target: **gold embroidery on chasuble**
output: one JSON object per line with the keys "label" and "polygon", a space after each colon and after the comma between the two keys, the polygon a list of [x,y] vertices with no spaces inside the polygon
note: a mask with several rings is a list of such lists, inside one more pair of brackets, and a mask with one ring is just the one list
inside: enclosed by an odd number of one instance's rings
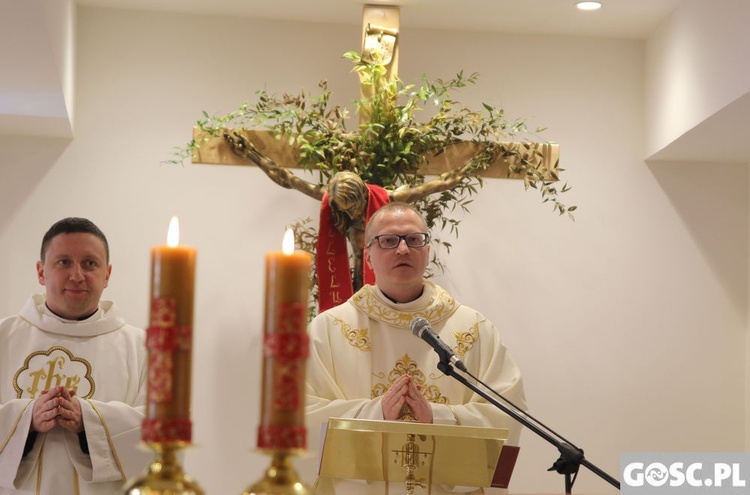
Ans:
{"label": "gold embroidery on chasuble", "polygon": [[432,299],[424,309],[409,311],[399,311],[389,306],[377,297],[371,286],[366,286],[355,294],[352,298],[353,305],[373,319],[398,328],[408,329],[413,319],[417,317],[423,317],[433,324],[442,321],[454,313],[459,305],[446,291],[430,282],[425,283],[432,289]]}
{"label": "gold embroidery on chasuble", "polygon": [[459,332],[454,333],[457,344],[453,349],[454,353],[460,356],[464,356],[474,345],[479,340],[479,333],[478,328],[479,322],[477,322],[466,332],[459,333]]}
{"label": "gold embroidery on chasuble", "polygon": [[350,345],[357,348],[362,351],[370,351],[371,349],[368,333],[368,329],[355,329],[343,320],[338,318],[333,318],[334,325],[341,325],[342,333]]}
{"label": "gold embroidery on chasuble", "polygon": [[[411,376],[412,380],[422,392],[429,402],[441,404],[449,404],[448,398],[442,395],[439,388],[435,385],[426,385],[426,375],[419,368],[415,361],[405,354],[401,359],[397,361],[394,368],[386,375],[383,373],[375,374],[376,377],[386,381],[374,385],[371,392],[372,399],[382,396],[392,385],[397,380],[405,374]],[[408,406],[404,405],[401,412],[400,420],[412,421],[417,420]]]}
{"label": "gold embroidery on chasuble", "polygon": [[28,397],[37,398],[42,391],[61,385],[68,389],[73,389],[78,397],[86,399],[93,397],[95,390],[91,364],[85,359],[75,357],[70,351],[60,346],[53,346],[47,351],[38,351],[27,356],[22,367],[14,375],[13,384],[18,398]]}

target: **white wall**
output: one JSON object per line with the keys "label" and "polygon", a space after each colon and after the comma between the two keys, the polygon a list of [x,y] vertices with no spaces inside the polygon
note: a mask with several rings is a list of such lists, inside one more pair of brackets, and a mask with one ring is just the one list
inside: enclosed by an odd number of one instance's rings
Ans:
{"label": "white wall", "polygon": [[745,26],[750,14],[750,4],[743,0],[723,0],[719,2],[708,2],[700,0],[684,0],[668,19],[660,25],[649,38],[647,47],[646,108],[646,156],[651,156],[687,132],[750,91],[750,67],[747,63],[750,52],[750,34]]}
{"label": "white wall", "polygon": [[75,61],[75,50],[74,41],[76,32],[75,27],[76,10],[72,0],[42,0],[43,19],[45,24],[46,32],[50,33],[48,44],[54,55],[53,59],[58,73],[65,107],[71,131],[74,127],[74,117],[73,112],[75,93],[74,79]]}
{"label": "white wall", "polygon": [[[643,43],[632,41],[406,30],[401,37],[401,77],[411,83],[421,76],[449,78],[458,70],[481,73],[479,84],[454,96],[475,108],[483,101],[504,106],[510,118],[525,117],[550,128],[543,137],[560,143],[565,178],[574,187],[564,200],[579,205],[575,223],[555,215],[517,181],[487,180],[447,260],[449,271],[438,279],[463,302],[484,312],[502,331],[512,353],[523,369],[531,412],[585,449],[588,459],[618,478],[620,452],[650,450],[742,450],[745,446],[745,332],[747,316],[748,174],[746,167],[720,165],[709,175],[699,166],[666,163],[649,168],[643,161]],[[260,477],[269,460],[253,452],[259,411],[259,346],[262,330],[263,252],[279,247],[284,226],[302,217],[317,215],[318,205],[306,196],[274,186],[257,168],[161,165],[173,148],[186,142],[201,111],[224,112],[252,99],[257,88],[280,92],[317,91],[317,80],[328,79],[339,103],[358,97],[357,83],[341,53],[359,48],[361,29],[356,19],[347,27],[90,9],[78,11],[76,136],[13,202],[13,211],[0,226],[0,314],[14,313],[37,286],[33,271],[41,235],[51,223],[66,215],[87,216],[99,224],[111,240],[114,271],[106,297],[116,300],[132,324],[144,326],[148,317],[149,247],[164,240],[170,215],[179,214],[185,242],[199,248],[193,407],[195,449],[189,450],[185,467],[209,493],[238,493]],[[554,449],[525,431],[512,493],[559,493],[562,477],[545,471],[558,456]],[[609,486],[585,470],[576,484],[575,493],[616,493]],[[15,163],[2,163],[2,180],[28,181],[20,152]]]}
{"label": "white wall", "polygon": [[0,100],[0,133],[7,134],[72,138],[73,133],[71,108],[74,88],[73,80],[74,26],[75,10],[73,0],[30,0],[26,2],[3,2],[2,7],[3,14],[0,18],[0,43],[7,48],[0,53],[0,66],[3,72]]}

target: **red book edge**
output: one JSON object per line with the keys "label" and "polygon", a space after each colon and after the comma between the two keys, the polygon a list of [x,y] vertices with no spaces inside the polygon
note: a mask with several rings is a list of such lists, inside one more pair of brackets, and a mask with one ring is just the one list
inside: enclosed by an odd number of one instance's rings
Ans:
{"label": "red book edge", "polygon": [[491,487],[500,488],[508,488],[511,476],[521,447],[505,445],[501,450],[501,451],[493,478]]}

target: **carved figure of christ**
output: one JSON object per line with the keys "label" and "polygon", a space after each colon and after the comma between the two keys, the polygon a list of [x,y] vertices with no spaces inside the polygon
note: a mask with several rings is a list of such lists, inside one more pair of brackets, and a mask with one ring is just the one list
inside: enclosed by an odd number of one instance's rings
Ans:
{"label": "carved figure of christ", "polygon": [[[299,149],[284,139],[276,139],[272,132],[267,130],[227,130],[212,138],[194,127],[192,139],[201,146],[194,151],[192,162],[196,164],[239,165],[256,165],[274,182],[282,187],[298,191],[320,202],[326,193],[334,214],[334,225],[349,242],[354,258],[352,281],[353,291],[358,290],[363,284],[363,260],[365,213],[367,206],[367,187],[354,173],[340,172],[324,186],[307,181],[294,174],[290,169],[301,168]],[[461,182],[473,166],[472,160],[486,148],[486,144],[467,141],[452,144],[439,153],[429,157],[417,173],[435,178],[413,187],[387,191],[390,201],[415,202],[429,195],[451,189]],[[395,78],[398,65],[398,50],[399,8],[392,6],[375,6],[365,5],[363,16],[363,57],[371,51],[380,51],[379,59],[387,66],[387,77]],[[516,161],[525,160],[547,172],[546,177],[556,177],[559,163],[559,145],[550,143],[497,142],[494,157],[489,166],[478,174],[484,178],[524,178],[511,172]],[[340,190],[362,192],[354,199],[337,194],[334,188],[338,184]],[[361,85],[361,94],[365,97],[370,87]],[[319,273],[319,288],[324,274]]]}

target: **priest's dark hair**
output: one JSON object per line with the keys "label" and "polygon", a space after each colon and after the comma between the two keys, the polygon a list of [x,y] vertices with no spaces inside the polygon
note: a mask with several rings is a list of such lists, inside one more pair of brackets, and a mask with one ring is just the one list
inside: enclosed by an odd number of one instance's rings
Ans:
{"label": "priest's dark hair", "polygon": [[83,233],[88,233],[94,235],[103,241],[105,249],[107,263],[109,263],[109,246],[105,235],[93,222],[85,218],[75,217],[67,217],[58,221],[50,227],[43,237],[40,254],[40,259],[43,263],[49,245],[53,238],[60,234]]}

